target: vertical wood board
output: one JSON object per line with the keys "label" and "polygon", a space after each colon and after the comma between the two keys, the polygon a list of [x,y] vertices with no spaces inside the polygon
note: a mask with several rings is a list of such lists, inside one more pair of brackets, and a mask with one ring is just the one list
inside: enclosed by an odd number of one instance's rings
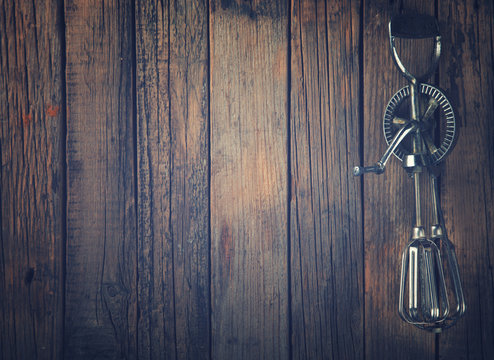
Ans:
{"label": "vertical wood board", "polygon": [[166,356],[195,359],[209,357],[209,313],[208,160],[208,95],[207,8],[204,2],[194,1],[172,2],[169,7],[162,8],[163,3],[149,3],[137,4],[137,82],[139,191],[139,301],[142,316],[139,323],[140,352],[150,358]]}
{"label": "vertical wood board", "polygon": [[492,268],[494,261],[494,213],[493,209],[494,169],[494,131],[493,116],[494,108],[493,97],[494,89],[493,50],[494,7],[492,1],[439,1],[439,19],[443,32],[443,56],[440,66],[440,84],[446,90],[455,109],[459,136],[456,146],[446,160],[441,190],[444,214],[450,240],[455,244],[467,307],[465,315],[455,326],[440,335],[439,352],[441,359],[494,359],[494,279]]}
{"label": "vertical wood board", "polygon": [[137,137],[138,195],[138,295],[139,308],[138,331],[138,356],[147,359],[159,358],[176,359],[175,303],[173,287],[173,246],[170,229],[170,165],[171,155],[169,109],[169,79],[168,75],[169,47],[169,7],[167,2],[136,2],[136,47]]}
{"label": "vertical wood board", "polygon": [[64,123],[63,109],[62,42],[63,37],[60,1],[39,2],[15,1],[3,1],[0,5],[0,217],[0,358],[11,359],[60,359],[63,340],[63,257],[64,185],[62,139]]}
{"label": "vertical wood board", "polygon": [[176,303],[177,349],[181,358],[194,359],[207,359],[210,355],[210,326],[209,217],[209,182],[208,175],[209,145],[208,122],[209,118],[208,57],[208,8],[207,1],[189,0],[178,2],[171,2],[170,18],[170,124],[172,153],[171,158],[171,229],[174,251],[174,278]]}
{"label": "vertical wood board", "polygon": [[136,290],[136,231],[133,123],[132,68],[132,7],[130,2],[98,1],[65,1],[66,40],[67,120],[67,241],[65,334],[66,338],[65,357],[73,359],[102,358],[136,358],[136,321],[137,317]]}
{"label": "vertical wood board", "polygon": [[249,3],[237,1],[212,1],[210,5],[211,78],[211,214],[212,358],[272,359],[287,358],[289,354],[288,311],[287,205],[287,33],[288,9],[284,3],[264,1]]}
{"label": "vertical wood board", "polygon": [[292,341],[293,359],[355,359],[363,357],[363,246],[360,189],[360,179],[354,179],[351,168],[360,162],[359,125],[359,45],[360,3],[293,1],[291,8],[291,108],[290,116],[291,174],[290,232],[291,246]]}

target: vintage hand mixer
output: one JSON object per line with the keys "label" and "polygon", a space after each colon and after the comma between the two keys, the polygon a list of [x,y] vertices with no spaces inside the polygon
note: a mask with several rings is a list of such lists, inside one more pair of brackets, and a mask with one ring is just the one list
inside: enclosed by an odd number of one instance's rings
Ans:
{"label": "vintage hand mixer", "polygon": [[[412,229],[410,240],[403,251],[399,303],[399,314],[403,320],[425,330],[437,333],[453,325],[464,313],[466,309],[454,247],[447,237],[438,194],[437,178],[439,171],[438,165],[454,147],[457,134],[455,117],[451,104],[442,91],[431,85],[423,83],[436,70],[441,50],[441,38],[435,17],[424,15],[401,15],[393,18],[389,24],[389,36],[391,53],[395,63],[409,84],[401,89],[394,95],[386,106],[383,121],[384,134],[388,147],[381,159],[375,165],[364,167],[356,166],[353,171],[355,176],[370,172],[382,175],[389,157],[394,153],[414,182],[415,204],[415,224]],[[433,62],[428,71],[423,75],[418,77],[411,74],[405,67],[399,57],[395,45],[395,38],[408,39],[434,39]],[[427,236],[421,218],[421,195],[419,178],[424,168],[428,171],[432,188],[432,223],[429,236]]]}

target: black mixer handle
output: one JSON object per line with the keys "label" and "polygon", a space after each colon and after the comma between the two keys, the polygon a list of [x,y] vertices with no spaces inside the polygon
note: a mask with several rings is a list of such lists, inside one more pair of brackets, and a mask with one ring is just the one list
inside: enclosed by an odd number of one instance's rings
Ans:
{"label": "black mixer handle", "polygon": [[[398,15],[393,17],[389,23],[389,32],[390,48],[393,59],[395,63],[405,78],[412,84],[417,84],[422,82],[432,75],[436,68],[438,63],[441,51],[441,38],[437,21],[433,16],[427,15]],[[434,38],[433,62],[427,72],[419,76],[411,74],[405,67],[399,57],[395,45],[395,38],[415,39]]]}
{"label": "black mixer handle", "polygon": [[417,15],[398,15],[393,17],[390,24],[390,32],[392,36],[399,38],[419,39],[426,38],[432,38],[440,35],[439,31],[439,27],[435,17],[428,15]]}

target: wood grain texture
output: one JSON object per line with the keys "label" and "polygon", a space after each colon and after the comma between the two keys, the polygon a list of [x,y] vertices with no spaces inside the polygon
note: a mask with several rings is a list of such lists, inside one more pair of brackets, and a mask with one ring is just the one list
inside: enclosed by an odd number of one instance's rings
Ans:
{"label": "wood grain texture", "polygon": [[[365,355],[367,359],[434,359],[436,350],[433,335],[408,324],[401,320],[398,314],[398,303],[400,286],[401,254],[410,237],[415,215],[413,183],[401,166],[401,162],[393,156],[388,162],[385,173],[381,175],[369,174],[364,175],[363,189],[364,203],[365,288]],[[382,121],[384,110],[390,98],[407,83],[393,62],[389,47],[388,24],[393,14],[411,12],[434,15],[434,3],[425,1],[410,1],[396,2],[380,1],[364,3],[363,34],[363,149],[365,165],[373,164],[380,159],[386,148],[386,144],[382,131]],[[431,44],[411,41],[399,43],[400,56],[407,67],[415,74],[420,74],[427,68],[429,55],[432,51]],[[422,203],[423,222],[426,226],[430,218],[430,208],[425,200],[430,198],[425,172],[422,177],[423,198]]]}
{"label": "wood grain texture", "polygon": [[208,224],[209,216],[208,185],[208,51],[207,4],[201,1],[180,1],[167,4],[146,2],[137,4],[137,79],[139,199],[138,213],[139,227],[139,305],[141,316],[139,320],[139,353],[145,358],[161,358],[165,357],[194,359],[209,358],[209,247]]}
{"label": "wood grain texture", "polygon": [[288,47],[287,34],[288,10],[284,3],[265,1],[248,3],[241,1],[212,1],[210,5],[211,77],[211,202],[212,359],[272,359],[287,358],[289,354],[288,309],[287,213],[287,61]]}
{"label": "wood grain texture", "polygon": [[107,358],[136,358],[137,305],[136,300],[136,227],[134,165],[132,73],[132,7],[130,1],[65,1],[66,40],[67,120],[67,241],[65,333],[66,337],[65,357],[72,359]]}
{"label": "wood grain texture", "polygon": [[186,0],[170,2],[170,94],[171,169],[171,230],[174,252],[174,289],[176,301],[175,309],[177,348],[179,358],[190,359],[207,359],[210,355],[210,325],[209,218],[209,182],[208,173],[209,145],[208,122],[209,118],[208,57],[208,1]]}
{"label": "wood grain texture", "polygon": [[494,170],[494,125],[493,121],[494,105],[493,35],[494,19],[494,4],[490,1],[439,1],[439,18],[444,38],[443,58],[440,64],[440,85],[447,90],[456,112],[457,120],[461,126],[457,143],[450,156],[446,160],[441,190],[443,207],[447,227],[451,241],[455,244],[458,258],[467,307],[466,315],[452,328],[440,335],[439,352],[441,359],[494,359],[494,277],[492,269],[494,262],[494,212],[493,208]]}
{"label": "wood grain texture", "polygon": [[173,289],[173,246],[170,229],[170,181],[171,173],[170,169],[171,155],[168,63],[169,59],[169,3],[157,2],[136,3],[136,38],[137,138],[138,194],[138,275],[139,316],[138,323],[138,355],[145,359],[155,359],[159,358],[176,359],[175,301]]}
{"label": "wood grain texture", "polygon": [[0,359],[61,359],[63,339],[63,205],[64,197],[62,138],[64,116],[62,100],[63,95],[61,47],[62,43],[61,10],[59,1],[34,2],[30,1],[1,1],[0,7],[0,229]]}
{"label": "wood grain texture", "polygon": [[[269,1],[218,0],[136,1],[94,0],[0,1],[0,359],[323,359],[494,359],[494,251],[494,139],[494,5],[491,0]],[[350,172],[353,165],[374,163],[386,149],[382,129],[382,114],[390,97],[406,83],[389,56],[388,22],[393,14],[411,12],[437,14],[443,39],[443,51],[436,78],[452,102],[461,128],[456,147],[445,161],[441,183],[441,197],[449,236],[456,246],[468,309],[464,318],[437,338],[401,321],[397,313],[401,252],[408,240],[413,219],[413,186],[396,158],[390,158],[385,174],[353,178]],[[404,40],[399,47],[413,73],[423,69],[430,44],[414,46]],[[430,222],[430,207],[423,204],[424,223]],[[426,178],[422,180],[424,198],[431,198]]]}
{"label": "wood grain texture", "polygon": [[292,189],[290,229],[291,233],[292,338],[294,359],[358,359],[363,357],[363,248],[360,185],[360,179],[355,179],[350,169],[359,162],[359,48],[360,2],[292,1],[291,12],[291,176]]}

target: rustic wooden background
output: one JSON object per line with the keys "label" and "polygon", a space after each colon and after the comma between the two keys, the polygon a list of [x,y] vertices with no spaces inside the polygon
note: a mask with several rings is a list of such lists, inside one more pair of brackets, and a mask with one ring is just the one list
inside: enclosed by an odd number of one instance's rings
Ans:
{"label": "rustic wooden background", "polygon": [[[172,1],[84,0],[16,1],[2,0],[0,8],[0,204],[0,359],[493,359],[494,355],[494,215],[493,204],[494,142],[494,6],[492,0],[310,1],[176,0]],[[397,314],[400,253],[407,240],[412,214],[412,186],[394,157],[383,176],[352,177],[352,165],[374,163],[385,149],[380,123],[386,102],[405,82],[392,63],[387,43],[387,23],[394,13],[416,11],[437,16],[443,36],[443,56],[432,82],[445,89],[455,107],[462,130],[456,147],[446,161],[441,182],[441,195],[450,236],[457,248],[468,308],[466,316],[453,328],[436,337],[403,323]],[[407,44],[403,51],[417,55]]]}

